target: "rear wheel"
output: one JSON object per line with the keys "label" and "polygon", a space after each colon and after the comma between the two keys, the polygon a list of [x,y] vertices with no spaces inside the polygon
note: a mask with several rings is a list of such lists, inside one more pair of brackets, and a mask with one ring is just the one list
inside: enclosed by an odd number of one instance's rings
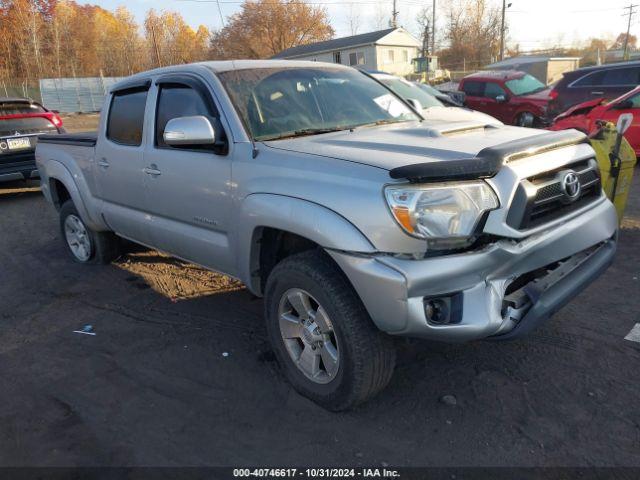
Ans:
{"label": "rear wheel", "polygon": [[77,211],[72,201],[68,200],[63,205],[60,210],[60,226],[62,235],[68,252],[73,260],[79,263],[91,263],[104,264],[109,263],[120,255],[119,240],[117,236],[111,232],[99,232],[91,230],[84,222]]}
{"label": "rear wheel", "polygon": [[278,360],[286,376],[297,391],[329,410],[344,410],[363,402],[375,395],[387,385],[392,376],[395,364],[395,351],[391,338],[375,327],[358,296],[342,273],[324,251],[310,250],[287,258],[277,265],[268,278],[265,293],[265,307],[268,333]]}

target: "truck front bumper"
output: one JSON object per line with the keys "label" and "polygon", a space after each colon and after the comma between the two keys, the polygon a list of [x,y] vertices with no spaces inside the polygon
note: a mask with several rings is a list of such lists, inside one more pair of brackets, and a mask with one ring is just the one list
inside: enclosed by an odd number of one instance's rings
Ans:
{"label": "truck front bumper", "polygon": [[[616,249],[617,217],[613,205],[604,198],[588,211],[560,225],[519,241],[504,239],[475,251],[416,260],[400,258],[390,255],[359,255],[334,251],[328,251],[350,280],[376,325],[386,333],[452,342],[486,338],[509,339],[525,334],[557,311],[610,266]],[[425,303],[434,299],[449,301],[450,323],[437,323],[427,320]]]}

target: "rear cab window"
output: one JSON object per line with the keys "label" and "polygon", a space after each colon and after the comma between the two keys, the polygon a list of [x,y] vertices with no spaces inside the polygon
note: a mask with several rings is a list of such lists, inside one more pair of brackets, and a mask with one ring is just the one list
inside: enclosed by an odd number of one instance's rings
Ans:
{"label": "rear cab window", "polygon": [[144,118],[148,88],[138,88],[114,92],[112,97],[107,124],[106,138],[118,144],[128,146],[140,146],[142,142]]}

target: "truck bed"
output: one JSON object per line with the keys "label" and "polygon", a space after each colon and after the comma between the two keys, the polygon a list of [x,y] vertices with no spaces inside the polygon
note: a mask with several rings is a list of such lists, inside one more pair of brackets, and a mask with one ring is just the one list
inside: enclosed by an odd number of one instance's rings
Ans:
{"label": "truck bed", "polygon": [[67,145],[71,145],[92,147],[96,145],[97,137],[97,132],[82,132],[80,133],[52,135],[43,135],[39,137],[38,142],[41,143],[51,143]]}

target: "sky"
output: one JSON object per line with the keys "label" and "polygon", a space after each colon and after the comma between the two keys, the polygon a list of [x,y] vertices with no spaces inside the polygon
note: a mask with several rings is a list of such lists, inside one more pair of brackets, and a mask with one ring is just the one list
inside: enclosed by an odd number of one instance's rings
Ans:
{"label": "sky", "polygon": [[[626,31],[627,21],[623,8],[632,2],[625,0],[506,0],[513,5],[507,9],[508,45],[520,44],[521,52],[558,46],[572,46],[593,37],[615,38],[620,32]],[[357,17],[358,33],[385,28],[391,13],[393,0],[308,0],[309,4],[325,6],[338,37],[351,35],[352,31],[349,25],[349,18]],[[190,25],[196,28],[201,24],[213,29],[219,29],[222,23],[215,0],[106,0],[87,0],[110,10],[124,4],[133,13],[141,24],[148,9],[179,11]],[[396,0],[399,13],[399,24],[414,33],[418,33],[416,18],[424,5],[431,5],[433,0]],[[219,0],[222,13],[225,18],[240,10],[241,0]],[[436,29],[444,23],[444,13],[448,0],[437,0]],[[640,36],[640,7],[636,7],[638,13],[632,18],[631,33]],[[502,0],[487,0],[500,7]]]}

